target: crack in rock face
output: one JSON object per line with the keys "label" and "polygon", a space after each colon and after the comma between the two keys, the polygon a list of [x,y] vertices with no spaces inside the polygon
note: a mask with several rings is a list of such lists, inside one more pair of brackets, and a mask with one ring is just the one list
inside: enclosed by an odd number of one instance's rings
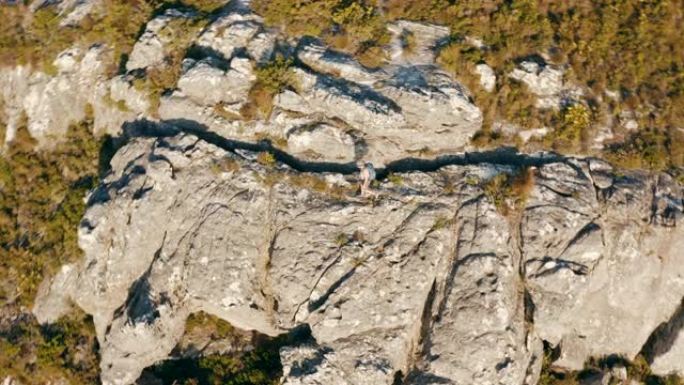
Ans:
{"label": "crack in rock face", "polygon": [[[176,129],[163,137],[134,137],[113,156],[111,172],[91,195],[78,237],[85,259],[66,268],[42,289],[34,312],[41,321],[56,319],[66,308],[54,305],[71,301],[93,316],[102,352],[102,379],[105,384],[132,384],[143,369],[167,357],[182,336],[186,317],[197,310],[218,316],[239,328],[274,335],[308,324],[315,342],[307,347],[285,348],[281,353],[284,368],[283,381],[288,384],[392,384],[403,378],[409,383],[535,384],[541,363],[542,339],[561,346],[560,365],[574,369],[590,356],[614,353],[635,357],[654,329],[677,313],[684,293],[683,228],[650,220],[654,199],[682,200],[682,189],[664,174],[656,179],[637,173],[614,179],[607,190],[596,190],[587,159],[562,158],[533,170],[526,208],[504,216],[483,191],[488,178],[514,169],[499,163],[496,154],[472,154],[473,164],[445,165],[428,172],[405,169],[400,182],[381,181],[372,202],[352,193],[355,177],[297,171],[283,164],[261,166],[245,149],[225,148]],[[302,182],[305,177],[347,191],[338,195]],[[673,206],[675,223],[682,219],[682,211]],[[533,302],[534,316],[525,313]],[[668,371],[681,369],[663,364]]]}

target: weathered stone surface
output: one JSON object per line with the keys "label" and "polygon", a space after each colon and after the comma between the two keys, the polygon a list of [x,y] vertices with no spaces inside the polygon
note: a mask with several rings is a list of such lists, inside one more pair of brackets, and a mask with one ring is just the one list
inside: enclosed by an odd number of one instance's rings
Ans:
{"label": "weathered stone surface", "polygon": [[162,14],[156,17],[146,24],[145,30],[136,43],[126,64],[126,69],[129,71],[137,69],[143,69],[160,65],[163,63],[166,56],[171,49],[174,38],[174,34],[169,32],[170,24],[175,20],[189,19],[195,16],[193,13],[180,11],[175,9],[169,9]]}
{"label": "weathered stone surface", "polygon": [[73,307],[69,301],[70,294],[76,290],[76,266],[72,264],[65,264],[55,276],[45,280],[42,284],[37,295],[41,299],[32,310],[38,322],[42,324],[57,322],[56,321]]}
{"label": "weathered stone surface", "polygon": [[306,41],[301,43],[297,51],[297,58],[310,67],[320,72],[330,74],[336,77],[340,77],[360,84],[371,85],[375,82],[387,76],[383,71],[372,71],[365,68],[357,61],[351,57],[332,50],[315,41]]}
{"label": "weathered stone surface", "polygon": [[[424,305],[434,281],[435,269],[445,255],[452,235],[446,228],[434,229],[436,218],[449,217],[454,197],[434,200],[419,197],[413,204],[390,198],[374,208],[351,199],[341,204],[317,193],[288,184],[287,178],[272,187],[260,180],[266,171],[251,163],[237,161],[240,170],[216,173],[214,163],[232,156],[191,136],[166,140],[137,140],[120,150],[112,161],[113,172],[93,195],[80,234],[80,243],[87,255],[80,267],[76,286],[67,295],[94,317],[103,352],[103,380],[107,383],[129,383],[146,366],[165,357],[178,339],[185,318],[190,311],[203,310],[222,317],[237,326],[272,334],[307,321],[321,347],[335,352],[334,366],[350,374],[352,383],[391,383],[397,369],[408,372]],[[406,188],[419,188],[436,194],[440,189],[432,177],[419,175],[406,182]],[[132,341],[157,341],[138,345]]]}
{"label": "weathered stone surface", "polygon": [[406,20],[400,20],[389,25],[388,29],[392,34],[390,58],[393,64],[406,65],[430,65],[434,64],[436,53],[439,47],[445,43],[448,39],[450,34],[449,28],[442,26],[431,24],[420,23]]}
{"label": "weathered stone surface", "polygon": [[284,385],[310,385],[326,383],[332,378],[336,378],[336,384],[345,385],[351,385],[347,378],[347,374],[341,369],[337,368],[334,361],[336,357],[334,353],[330,349],[305,346],[307,347],[290,348],[286,348],[281,351],[281,358],[283,362],[283,370],[285,378]]}
{"label": "weathered stone surface", "polygon": [[[559,366],[576,370],[590,357],[616,353],[630,358],[648,349],[655,373],[684,372],[683,278],[682,188],[668,176],[628,172],[618,177],[610,165],[597,159],[568,159],[538,166],[533,172],[525,207],[503,215],[485,192],[486,181],[502,172],[511,172],[519,164],[450,166],[424,174],[416,161],[403,163],[406,168],[374,187],[379,196],[368,201],[348,191],[358,180],[338,174],[296,173],[283,165],[264,166],[254,161],[255,153],[222,149],[194,136],[180,134],[169,138],[133,138],[112,158],[112,171],[91,195],[79,232],[79,243],[86,256],[43,283],[33,312],[41,323],[54,322],[75,304],[93,316],[101,349],[103,384],[132,384],[144,368],[166,358],[181,339],[187,315],[203,310],[243,329],[274,335],[308,324],[313,338],[309,345],[282,349],[285,384],[462,384],[536,384],[542,363],[542,339],[560,348]],[[363,158],[379,166],[398,159],[467,150],[471,136],[482,126],[482,113],[471,103],[468,91],[434,65],[435,51],[449,34],[447,28],[402,21],[391,24],[390,63],[374,71],[312,40],[278,42],[285,54],[297,56],[292,71],[297,82],[275,96],[273,112],[263,120],[247,121],[239,114],[256,80],[255,68],[273,57],[278,32],[265,28],[244,2],[234,1],[195,39],[177,84],[161,96],[159,119],[184,121],[199,130],[242,141],[268,138],[300,160],[347,164]],[[31,134],[42,140],[62,135],[70,123],[83,119],[87,104],[93,107],[96,129],[117,132],[124,121],[149,117],[151,103],[146,94],[132,86],[131,79],[143,69],[161,64],[171,42],[163,29],[173,20],[192,16],[172,9],[150,21],[125,67],[133,72],[108,78],[109,50],[100,46],[65,50],[54,62],[57,73],[53,76],[22,67],[0,70],[0,85],[10,141],[24,111]],[[541,108],[559,108],[581,92],[564,83],[562,69],[527,61],[510,74],[538,96]],[[545,133],[545,128],[523,132],[501,121],[500,132],[527,138]],[[496,78],[488,67],[477,66],[485,90],[495,87]],[[592,381],[605,382],[623,375],[603,373]],[[629,130],[634,116],[620,117]],[[63,1],[77,11],[82,3]],[[480,154],[463,156],[468,164]]]}
{"label": "weathered stone surface", "polygon": [[[335,120],[348,131],[354,131],[355,150],[363,146],[363,151],[354,151],[354,157],[362,156],[377,163],[383,163],[410,153],[423,153],[427,147],[433,152],[450,151],[466,148],[470,138],[481,127],[481,113],[469,100],[467,91],[433,66],[392,66],[377,70],[368,70],[350,57],[333,51],[310,39],[302,40],[295,50],[298,59],[312,70],[294,67],[293,72],[296,79],[296,90],[286,90],[276,97],[274,103],[276,108],[269,121],[239,122],[241,107],[246,99],[246,94],[255,79],[250,70],[235,67],[235,63],[244,60],[233,56],[246,55],[258,61],[268,56],[273,48],[273,33],[263,28],[260,18],[238,7],[229,9],[200,35],[197,45],[206,48],[209,56],[218,56],[218,61],[229,61],[231,68],[225,75],[221,75],[220,63],[207,65],[208,61],[188,66],[172,95],[162,98],[160,116],[164,119],[189,119],[198,121],[221,135],[253,140],[256,136],[285,137],[295,145],[294,153],[327,153],[325,148],[315,147],[322,142],[289,138],[290,134],[298,132],[302,122],[312,127],[328,124],[329,119]],[[347,139],[340,143],[346,150],[337,149],[327,159],[348,159],[351,148]],[[433,37],[418,38],[422,44],[436,44],[439,27]],[[420,29],[417,23],[407,23],[405,28]],[[304,142],[312,143],[308,148],[301,147]],[[340,140],[333,140],[333,145],[339,146]],[[295,119],[282,117],[297,114]],[[220,112],[214,107],[221,102]]]}
{"label": "weathered stone surface", "polygon": [[684,371],[681,366],[684,361],[684,300],[678,308],[667,321],[661,324],[656,332],[654,333],[657,337],[653,346],[651,347],[653,360],[651,367],[654,373],[661,375],[668,375],[673,373],[681,375]]}
{"label": "weathered stone surface", "polygon": [[87,50],[76,48],[65,50],[55,59],[54,64],[57,69],[57,74],[53,76],[40,72],[33,71],[28,67],[21,67],[0,69],[0,87],[4,104],[7,127],[6,142],[11,140],[22,117],[26,116],[28,129],[31,135],[39,140],[39,144],[46,145],[52,143],[55,139],[63,136],[70,124],[82,120],[85,116],[87,105],[91,105],[95,114],[95,128],[100,131],[117,132],[124,120],[135,118],[135,114],[118,110],[111,102],[110,91],[105,75],[110,53],[104,46],[94,46]]}
{"label": "weathered stone surface", "polygon": [[[314,155],[323,153],[330,160],[357,160],[361,158],[381,164],[409,155],[419,156],[464,150],[469,147],[470,137],[482,127],[481,111],[470,101],[469,92],[434,65],[434,52],[448,35],[448,28],[403,21],[393,23],[394,34],[412,34],[412,54],[378,69],[370,70],[351,57],[334,51],[309,38],[279,44],[282,53],[298,57],[292,69],[296,82],[275,97],[273,113],[263,119],[247,121],[241,113],[256,79],[254,68],[273,58],[278,31],[265,28],[260,17],[251,12],[247,2],[235,1],[227,5],[197,37],[185,36],[191,48],[182,65],[182,74],[177,83],[164,91],[158,104],[132,85],[133,79],[144,75],[146,69],[163,66],[171,49],[179,49],[172,30],[197,15],[190,12],[169,9],[149,21],[126,62],[127,74],[106,78],[104,60],[93,62],[91,52],[107,52],[104,48],[93,49],[81,60],[79,54],[65,52],[55,63],[61,74],[55,77],[20,69],[0,76],[4,97],[9,130],[7,140],[11,139],[22,110],[27,110],[30,132],[37,137],[62,136],[68,124],[83,119],[86,103],[94,107],[96,131],[116,132],[123,122],[141,118],[170,120],[177,119],[192,120],[223,136],[252,141],[263,137],[288,139],[295,147],[293,153]],[[330,126],[331,122],[346,133],[343,138],[325,131],[315,131],[316,139],[306,135],[299,137],[301,126],[318,127]],[[332,139],[334,150],[321,147],[322,135]]]}
{"label": "weathered stone surface", "polygon": [[213,106],[219,103],[236,104],[244,101],[255,77],[252,72],[252,66],[248,59],[234,58],[230,63],[228,70],[224,71],[211,64],[208,60],[199,62],[194,65],[179,79],[177,95],[183,95],[196,104],[203,106]]}
{"label": "weathered stone surface", "polygon": [[[453,150],[466,146],[471,136],[481,127],[482,119],[481,113],[468,99],[466,91],[444,74],[430,68],[398,67],[388,79],[373,87],[351,82],[297,69],[298,93],[288,92],[280,94],[274,103],[279,109],[305,114],[315,113],[330,118],[339,119],[357,131],[367,146],[366,158],[380,164],[408,153],[419,153],[428,147],[432,153]],[[427,120],[426,113],[431,117]]]}
{"label": "weathered stone surface", "polygon": [[538,97],[536,105],[540,108],[550,108],[557,109],[565,105],[571,104],[574,100],[578,100],[582,93],[581,89],[571,84],[565,83],[563,79],[564,74],[564,70],[545,63],[541,63],[534,61],[524,61],[508,75],[508,76],[525,84],[533,94]]}
{"label": "weathered stone surface", "polygon": [[[542,339],[561,344],[562,352],[558,365],[580,370],[587,357],[620,354],[629,357],[636,357],[655,328],[674,313],[684,294],[682,255],[676,251],[684,247],[684,239],[675,228],[669,227],[681,217],[681,189],[664,175],[655,181],[645,176],[617,179],[611,184],[602,182],[606,189],[594,189],[587,176],[571,166],[558,166],[542,169],[523,217],[522,233],[526,280],[535,308],[534,325]],[[654,197],[662,202],[660,211]]]}
{"label": "weathered stone surface", "polygon": [[35,0],[30,3],[29,9],[33,12],[45,6],[51,5],[55,5],[59,13],[62,17],[59,24],[60,27],[72,26],[76,26],[88,15],[97,10],[101,10],[103,4],[103,0]]}
{"label": "weathered stone surface", "polygon": [[243,49],[258,63],[269,59],[273,50],[276,38],[275,34],[264,29],[261,18],[236,5],[229,10],[227,14],[218,19],[206,28],[199,37],[197,41],[198,46],[210,49],[218,54],[225,60],[231,59],[237,51]]}
{"label": "weathered stone surface", "polygon": [[462,149],[469,143],[472,136],[482,126],[482,113],[469,99],[469,94],[467,90],[444,73],[436,70],[432,67],[413,67],[399,67],[391,78],[385,82],[380,91],[384,96],[388,97],[399,107],[406,122],[405,127],[395,127],[378,133],[400,143],[403,151],[412,152],[428,149],[433,152],[451,151]]}
{"label": "weathered stone surface", "polygon": [[486,64],[482,63],[475,66],[475,71],[480,77],[480,85],[488,92],[494,91],[496,84],[496,75],[493,69]]}
{"label": "weathered stone surface", "polygon": [[423,371],[418,377],[417,383],[450,383],[463,384],[534,383],[535,378],[527,379],[528,367],[541,355],[541,343],[538,337],[529,334],[529,327],[525,322],[524,298],[524,283],[519,274],[519,254],[506,218],[497,213],[495,207],[485,200],[476,198],[462,203],[454,219],[454,227],[457,232],[450,262],[444,265],[441,295],[436,295],[432,317],[436,320],[428,331]]}
{"label": "weathered stone surface", "polygon": [[[44,285],[35,312],[43,322],[58,318],[69,299],[94,317],[102,354],[102,379],[107,384],[131,384],[145,367],[165,358],[180,339],[187,315],[201,310],[221,317],[237,327],[273,335],[308,323],[314,345],[283,349],[285,384],[392,384],[398,377],[415,384],[536,384],[541,364],[541,339],[561,346],[559,365],[575,369],[589,357],[614,353],[635,356],[658,325],[671,319],[684,295],[681,227],[670,227],[682,218],[682,190],[663,174],[656,179],[635,173],[618,179],[593,160],[567,160],[536,169],[525,210],[504,216],[483,193],[482,184],[472,183],[512,169],[484,164],[442,168],[439,172],[400,174],[401,183],[385,181],[376,188],[379,196],[372,205],[351,195],[331,195],[301,180],[320,176],[269,169],[189,135],[133,140],[112,159],[112,172],[92,195],[78,237],[86,258]],[[680,370],[675,359],[661,358],[659,370]],[[601,172],[613,181],[602,190],[594,179]],[[656,355],[676,354],[677,345]],[[332,177],[326,183],[349,183]]]}
{"label": "weathered stone surface", "polygon": [[527,61],[520,64],[519,68],[514,69],[509,75],[512,78],[520,81],[524,83],[529,87],[530,91],[539,97],[537,105],[542,108],[557,108],[559,104],[558,96],[562,90],[563,82],[563,71],[531,61]]}
{"label": "weathered stone surface", "polygon": [[306,125],[293,128],[287,135],[287,148],[292,154],[304,159],[314,160],[323,159],[340,162],[352,162],[355,158],[354,141],[352,137],[339,128],[328,124],[317,124],[313,125]]}

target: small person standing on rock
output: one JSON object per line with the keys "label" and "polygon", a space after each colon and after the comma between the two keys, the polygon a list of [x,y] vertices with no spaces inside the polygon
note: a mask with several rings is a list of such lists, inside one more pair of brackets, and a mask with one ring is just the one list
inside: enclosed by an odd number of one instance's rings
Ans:
{"label": "small person standing on rock", "polygon": [[359,169],[359,182],[361,191],[361,195],[365,197],[368,196],[375,196],[374,192],[370,188],[371,183],[376,177],[376,173],[373,164],[370,162],[358,161],[357,166]]}

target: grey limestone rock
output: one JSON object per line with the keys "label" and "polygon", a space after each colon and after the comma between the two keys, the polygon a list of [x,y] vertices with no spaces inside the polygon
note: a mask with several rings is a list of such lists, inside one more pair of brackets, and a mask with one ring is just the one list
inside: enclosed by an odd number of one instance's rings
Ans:
{"label": "grey limestone rock", "polygon": [[[560,367],[576,368],[591,356],[613,354],[636,356],[658,326],[674,318],[683,297],[681,227],[672,227],[682,219],[682,189],[663,173],[655,179],[639,172],[616,178],[594,160],[564,159],[534,169],[526,209],[504,216],[482,191],[487,179],[513,168],[481,164],[445,167],[434,173],[400,173],[401,183],[383,181],[376,189],[379,196],[372,205],[348,192],[338,196],[300,184],[301,178],[323,178],[321,183],[345,185],[355,180],[296,173],[283,164],[271,169],[187,133],[172,137],[132,139],[112,160],[112,172],[89,198],[89,206],[78,235],[86,257],[78,265],[68,266],[41,290],[34,313],[43,321],[55,320],[66,308],[59,305],[72,301],[94,317],[102,354],[102,377],[105,384],[131,384],[144,368],[167,357],[182,335],[186,316],[201,310],[227,320],[238,328],[274,335],[308,324],[313,340],[309,345],[283,349],[284,384],[392,384],[397,379],[416,384],[536,384],[541,366],[542,340],[561,347]],[[680,344],[676,340],[657,351],[655,369],[682,372],[676,357]],[[600,173],[612,183],[594,183]],[[676,336],[682,325],[673,323],[671,336]]]}
{"label": "grey limestone rock", "polygon": [[231,6],[226,13],[208,26],[200,35],[197,41],[197,45],[211,50],[221,56],[224,60],[228,60],[234,56],[236,52],[243,50],[247,52],[251,58],[258,62],[262,62],[269,59],[274,48],[276,38],[276,34],[264,28],[261,18],[238,6]]}
{"label": "grey limestone rock", "polygon": [[531,61],[524,61],[508,75],[508,76],[525,84],[533,94],[537,96],[537,107],[547,109],[558,109],[566,105],[571,104],[581,96],[583,92],[580,88],[564,81],[564,70],[544,62]]}
{"label": "grey limestone rock", "polygon": [[392,35],[390,57],[392,64],[407,65],[430,65],[434,64],[436,53],[441,45],[442,45],[449,39],[450,32],[448,27],[431,24],[421,23],[405,20],[399,20],[387,26]]}
{"label": "grey limestone rock", "polygon": [[48,145],[56,138],[62,137],[70,124],[82,120],[85,116],[87,105],[91,105],[95,114],[95,130],[115,133],[125,120],[135,118],[136,114],[118,110],[111,102],[110,86],[105,74],[110,52],[105,46],[93,46],[86,50],[73,48],[64,51],[53,61],[58,72],[53,76],[32,70],[28,67],[4,68],[0,70],[0,81],[2,97],[7,121],[7,129],[6,142],[11,140],[23,114],[27,117],[28,131],[43,145]]}
{"label": "grey limestone rock", "polygon": [[488,92],[493,92],[496,85],[496,75],[493,69],[486,64],[482,63],[476,65],[475,68],[476,73],[480,76],[480,85]]}
{"label": "grey limestone rock", "polygon": [[163,64],[165,58],[173,42],[174,34],[166,32],[173,20],[180,19],[188,19],[194,17],[194,14],[173,9],[169,9],[162,14],[156,17],[146,24],[145,30],[136,43],[126,64],[126,69],[129,71],[139,69],[145,69]]}
{"label": "grey limestone rock", "polygon": [[[543,340],[560,348],[559,366],[576,370],[589,357],[616,353],[630,358],[647,350],[656,373],[683,373],[682,300],[684,296],[684,249],[682,188],[670,175],[615,171],[605,161],[536,154],[503,166],[504,153],[469,153],[450,166],[405,159],[466,151],[471,137],[482,125],[482,113],[470,100],[469,92],[434,64],[434,52],[449,32],[445,28],[401,21],[392,24],[391,62],[374,71],[311,40],[277,42],[279,32],[267,29],[242,1],[227,5],[194,40],[195,51],[184,60],[180,81],[162,96],[159,111],[161,137],[131,137],[111,160],[111,171],[91,194],[78,232],[84,260],[64,267],[42,285],[33,312],[42,323],[54,322],[74,304],[93,316],[101,350],[103,384],[131,385],[145,368],[168,357],[182,337],[187,316],[200,310],[215,315],[239,328],[276,336],[307,324],[311,331],[310,344],[282,349],[283,384],[525,384],[536,384],[541,369]],[[62,135],[70,123],[84,118],[86,104],[93,105],[96,129],[118,132],[123,121],[148,118],[151,102],[129,81],[140,70],[162,63],[169,42],[163,30],[170,21],[192,15],[172,9],[149,22],[127,64],[128,73],[106,78],[107,47],[71,48],[55,59],[56,76],[21,67],[0,70],[0,86],[11,140],[23,111],[27,114],[30,133],[42,140]],[[273,112],[263,120],[247,121],[239,114],[256,80],[256,67],[271,59],[277,47],[297,59],[291,71],[297,83],[275,95]],[[511,74],[538,95],[543,108],[556,108],[579,91],[563,83],[561,69],[526,61]],[[536,164],[525,184],[526,205],[503,215],[502,200],[492,200],[486,183],[500,173],[512,173],[524,160]],[[319,171],[323,166],[344,171],[361,158],[382,166],[396,160],[391,178],[377,182],[375,199],[363,199],[351,193],[355,177]],[[253,143],[258,137],[271,139],[299,161],[296,172],[286,164],[264,165],[254,161],[256,153],[219,146],[228,139]],[[483,86],[488,89],[496,79],[482,66]],[[402,41],[410,33],[416,38],[410,50]]]}

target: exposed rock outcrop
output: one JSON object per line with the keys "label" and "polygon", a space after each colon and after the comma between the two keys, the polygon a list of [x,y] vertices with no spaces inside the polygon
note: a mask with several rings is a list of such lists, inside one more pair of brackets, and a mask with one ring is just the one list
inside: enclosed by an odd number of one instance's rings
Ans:
{"label": "exposed rock outcrop", "polygon": [[[10,141],[25,112],[30,133],[45,143],[63,134],[70,123],[83,119],[91,105],[96,129],[118,134],[124,121],[133,132],[111,161],[111,171],[90,195],[78,235],[85,259],[65,266],[42,286],[33,312],[42,323],[54,322],[74,304],[93,316],[101,351],[103,384],[132,384],[144,369],[166,358],[182,338],[187,316],[203,310],[241,328],[274,336],[307,325],[311,329],[312,343],[282,349],[283,384],[537,384],[542,363],[542,340],[561,350],[556,365],[577,370],[589,356],[646,354],[656,373],[683,372],[684,241],[682,188],[668,175],[615,171],[605,162],[546,154],[521,155],[503,151],[466,153],[472,136],[482,127],[482,113],[472,102],[468,91],[435,64],[435,50],[448,39],[448,28],[403,21],[391,24],[390,62],[375,70],[312,39],[283,40],[242,2],[235,1],[215,13],[204,29],[192,31],[177,84],[160,94],[158,116],[149,122],[152,99],[133,82],[148,69],[163,65],[176,40],[164,32],[169,23],[190,18],[195,14],[170,9],[150,20],[120,75],[105,70],[113,60],[107,47],[72,48],[61,53],[54,63],[58,73],[49,75],[21,67],[0,70],[0,85]],[[262,67],[277,51],[291,59],[292,84],[275,95],[271,114],[257,121],[241,114]],[[539,99],[539,108],[560,108],[580,91],[564,83],[562,69],[526,60],[508,76],[523,82]],[[378,167],[377,196],[366,200],[355,195],[354,160],[372,160]],[[501,173],[517,175],[524,166],[537,166],[507,191],[489,183]],[[496,87],[496,74],[484,64],[477,67],[485,91]],[[523,139],[546,134],[546,128],[520,133]],[[505,210],[514,192],[525,201]],[[502,121],[500,131],[513,134],[518,130]],[[64,1],[64,9],[79,9],[81,3]]]}
{"label": "exposed rock outcrop", "polygon": [[475,66],[475,71],[480,77],[480,84],[485,91],[489,92],[494,91],[496,84],[496,75],[494,71],[491,67],[484,63],[480,63]]}
{"label": "exposed rock outcrop", "polygon": [[11,141],[23,115],[27,118],[27,127],[31,135],[44,144],[64,135],[69,125],[84,119],[89,104],[95,117],[95,131],[103,131],[116,132],[125,120],[135,118],[136,114],[116,107],[110,89],[106,76],[107,63],[111,60],[109,49],[101,46],[94,46],[86,50],[75,48],[62,52],[53,63],[58,72],[53,76],[33,71],[28,67],[4,68],[0,70],[1,97],[4,102],[7,130],[5,141]]}
{"label": "exposed rock outcrop", "polygon": [[582,93],[581,89],[571,84],[564,82],[564,70],[551,65],[545,62],[540,58],[535,60],[524,61],[508,75],[508,76],[525,84],[532,93],[538,97],[536,105],[540,108],[545,109],[553,108],[558,109],[580,99]]}
{"label": "exposed rock outcrop", "polygon": [[[164,119],[187,119],[199,122],[223,136],[248,140],[265,137],[281,138],[296,145],[292,153],[313,154],[331,161],[366,158],[380,164],[411,154],[454,152],[468,148],[471,136],[482,127],[482,113],[470,100],[468,91],[434,65],[434,50],[446,36],[447,28],[400,21],[393,27],[415,35],[410,60],[393,60],[391,64],[377,70],[368,70],[351,57],[333,51],[308,38],[289,46],[283,40],[277,44],[278,33],[263,26],[261,18],[251,12],[240,2],[232,2],[202,30],[181,38],[187,40],[192,52],[183,62],[181,75],[174,88],[163,93],[157,111],[150,111],[157,103],[148,98],[147,93],[133,86],[134,80],[150,69],[165,68],[168,56],[178,49],[178,25],[193,21],[196,14],[170,9],[152,19],[135,45],[125,66],[128,73],[107,79],[104,72],[103,47],[92,47],[82,59],[78,51],[66,51],[55,62],[61,72],[56,76],[34,73],[23,67],[0,74],[6,108],[9,112],[10,139],[22,111],[27,113],[30,133],[41,139],[61,136],[69,123],[83,119],[86,104],[94,106],[96,129],[116,133],[123,121],[152,116]],[[292,69],[297,86],[276,95],[273,112],[264,120],[247,121],[241,112],[256,81],[255,69],[273,57],[276,46],[297,59]],[[311,135],[332,138],[336,150],[330,152],[317,146],[321,141],[302,134],[309,127],[327,127]]]}
{"label": "exposed rock outcrop", "polygon": [[636,355],[657,326],[671,318],[684,298],[681,227],[671,226],[682,219],[682,190],[663,174],[655,179],[637,173],[615,178],[607,165],[590,160],[539,157],[529,184],[527,208],[504,215],[482,190],[488,178],[513,169],[486,163],[444,167],[435,173],[400,173],[401,182],[381,182],[375,204],[357,198],[344,187],[355,181],[292,172],[282,165],[272,169],[252,161],[249,152],[230,152],[187,133],[171,137],[134,139],[112,158],[112,172],[92,195],[78,236],[86,259],[46,285],[34,313],[46,322],[63,312],[54,296],[70,299],[94,317],[102,352],[102,380],[108,384],[130,384],[145,367],[165,358],[180,339],[187,314],[201,310],[221,317],[237,327],[274,335],[308,323],[316,344],[282,351],[285,384],[391,384],[404,377],[409,383],[536,384],[541,364],[541,339],[560,345],[562,355],[557,364],[574,369],[590,356],[609,354]]}
{"label": "exposed rock outcrop", "polygon": [[189,12],[182,12],[175,9],[169,9],[161,15],[156,17],[147,23],[145,30],[136,43],[126,64],[126,69],[129,71],[162,65],[166,56],[174,49],[175,37],[171,30],[173,29],[172,23],[176,20],[183,20],[190,19],[196,15]]}
{"label": "exposed rock outcrop", "polygon": [[[297,86],[295,90],[287,90],[275,97],[275,109],[268,121],[240,122],[240,109],[255,78],[245,58],[257,63],[274,51],[275,33],[264,28],[259,17],[240,9],[234,9],[210,25],[200,36],[197,43],[214,59],[188,65],[175,92],[161,101],[160,116],[164,119],[192,119],[204,124],[221,135],[250,140],[257,134],[297,143],[294,153],[314,152],[331,161],[347,159],[352,148],[354,158],[364,157],[379,164],[427,148],[436,153],[466,148],[470,138],[482,125],[480,110],[470,102],[467,91],[435,67],[431,59],[420,65],[404,63],[375,70],[366,69],[353,58],[331,50],[310,39],[304,39],[293,49],[303,68],[295,64],[293,71]],[[350,134],[336,133],[333,137],[348,136],[347,140],[333,140],[345,155],[335,150],[328,159],[328,152],[309,141],[289,137],[301,134],[303,127],[322,127],[333,127]],[[426,44],[434,44],[434,39],[420,40],[418,47],[427,50]],[[229,67],[227,71],[220,69],[222,65]],[[433,119],[423,119],[428,113]],[[415,29],[417,23],[408,23]],[[306,149],[301,146],[311,143]]]}

